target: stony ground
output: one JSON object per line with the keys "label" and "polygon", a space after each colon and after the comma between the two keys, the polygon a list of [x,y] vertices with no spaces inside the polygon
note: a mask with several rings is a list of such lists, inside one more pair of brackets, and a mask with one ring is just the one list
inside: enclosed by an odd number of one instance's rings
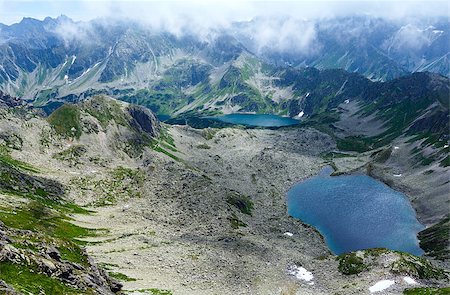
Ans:
{"label": "stony ground", "polygon": [[[126,287],[132,289],[152,288],[169,289],[176,294],[273,294],[289,286],[292,279],[285,270],[292,264],[302,265],[313,270],[315,258],[325,258],[329,253],[320,236],[313,230],[287,216],[284,195],[292,183],[316,173],[324,163],[318,154],[333,147],[332,140],[312,130],[296,130],[280,133],[276,131],[227,129],[209,132],[174,126],[170,131],[175,140],[179,161],[171,160],[149,152],[143,159],[143,170],[146,175],[143,190],[143,197],[119,203],[115,206],[96,208],[97,214],[81,218],[82,225],[112,228],[111,240],[88,248],[99,261],[120,265],[121,272],[139,280],[127,283]],[[227,198],[234,195],[249,196],[255,206],[251,215],[241,213],[237,208],[227,203]],[[233,228],[231,219],[245,223],[237,228]],[[292,143],[279,139],[285,134]],[[292,237],[286,236],[286,232],[294,233]]]}
{"label": "stony ground", "polygon": [[[406,287],[410,287],[401,276],[390,273],[387,267],[377,267],[361,276],[344,276],[338,270],[338,263],[328,250],[321,237],[315,230],[288,216],[286,212],[285,193],[293,183],[317,173],[326,163],[321,154],[334,148],[334,143],[329,137],[314,130],[307,129],[277,130],[243,130],[239,129],[197,130],[182,126],[176,126],[169,128],[178,152],[174,153],[180,160],[175,160],[149,151],[138,165],[145,175],[141,197],[120,201],[116,205],[94,208],[98,213],[88,216],[80,216],[77,221],[84,226],[110,229],[110,233],[102,242],[88,247],[88,251],[99,261],[137,280],[125,283],[125,288],[131,290],[154,288],[171,290],[175,294],[368,294],[370,286],[383,279],[392,279],[397,283],[383,294],[398,294]],[[244,214],[226,201],[235,194],[249,196],[255,206],[251,215]],[[294,276],[296,267],[302,267],[313,274],[314,278],[310,281]],[[348,169],[365,164],[363,157],[350,163]],[[245,226],[233,226],[233,222],[243,222]]]}
{"label": "stony ground", "polygon": [[[174,294],[369,294],[369,288],[381,280],[389,279],[395,282],[394,286],[376,294],[400,294],[403,289],[412,286],[404,280],[404,274],[390,271],[392,255],[385,255],[368,270],[356,275],[344,275],[338,269],[338,261],[329,251],[322,238],[315,230],[288,216],[286,208],[285,193],[294,183],[317,173],[328,163],[322,155],[336,148],[330,137],[312,129],[248,130],[234,128],[197,130],[184,126],[166,126],[177,150],[166,149],[172,156],[149,149],[139,158],[131,158],[119,151],[109,149],[110,142],[114,140],[109,130],[114,130],[114,126],[97,134],[83,134],[78,141],[55,141],[50,136],[48,145],[43,146],[42,139],[47,137],[48,126],[41,119],[31,119],[26,122],[9,117],[0,122],[0,128],[23,135],[23,148],[12,153],[14,157],[41,168],[43,176],[60,181],[67,187],[68,197],[77,203],[93,210],[92,214],[74,216],[76,225],[104,230],[88,240],[87,252],[101,265],[109,271],[125,274],[130,279],[123,281],[126,290],[133,290],[133,294],[165,294],[156,290],[169,290]],[[368,155],[341,159],[336,163],[340,171],[360,169],[367,163]],[[81,156],[59,157],[61,153],[77,146],[83,146],[86,150]],[[417,285],[443,285],[442,281],[420,280],[416,279]]]}

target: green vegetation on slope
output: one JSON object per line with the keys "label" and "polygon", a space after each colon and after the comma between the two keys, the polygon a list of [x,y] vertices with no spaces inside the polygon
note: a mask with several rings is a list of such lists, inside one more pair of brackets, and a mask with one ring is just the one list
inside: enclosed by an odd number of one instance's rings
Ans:
{"label": "green vegetation on slope", "polygon": [[10,154],[10,150],[6,147],[4,146],[0,146],[0,165],[5,165],[11,168],[16,168],[20,170],[26,171],[34,173],[38,173],[40,171],[39,170],[31,165],[19,160],[12,158]]}
{"label": "green vegetation on slope", "polygon": [[337,259],[339,261],[339,265],[338,268],[340,272],[346,275],[351,275],[360,273],[368,269],[368,267],[364,262],[363,257],[358,256],[357,253],[359,252],[351,252],[353,253],[349,253],[343,254],[338,256]]}
{"label": "green vegetation on slope", "polygon": [[408,295],[445,295],[450,294],[450,288],[414,288],[410,289],[405,289],[403,292],[403,294]]}
{"label": "green vegetation on slope", "polygon": [[418,233],[418,237],[420,241],[420,247],[429,255],[441,260],[450,259],[450,247],[449,243],[450,239],[450,216],[447,216],[438,223]]}
{"label": "green vegetation on slope", "polygon": [[253,203],[249,196],[242,195],[236,192],[232,192],[234,193],[229,193],[227,197],[227,203],[228,203],[233,206],[240,210],[241,213],[249,215],[252,215],[253,207]]}
{"label": "green vegetation on slope", "polygon": [[60,152],[53,155],[54,158],[63,161],[67,162],[70,167],[72,167],[76,166],[80,163],[79,158],[84,155],[87,151],[87,149],[82,145],[74,145]]}
{"label": "green vegetation on slope", "polygon": [[47,235],[47,236],[59,239],[64,242],[76,241],[76,238],[84,237],[93,235],[94,231],[74,225],[70,222],[70,218],[38,201],[33,200],[28,203],[23,208],[11,210],[12,209],[4,208],[0,211],[0,220],[6,225],[13,228],[32,231]]}
{"label": "green vegetation on slope", "polygon": [[[4,201],[0,207],[0,226],[2,230],[2,236],[8,236],[9,248],[4,248],[13,253],[26,253],[17,255],[21,259],[6,259],[0,263],[0,279],[21,292],[33,294],[94,294],[90,288],[82,290],[50,274],[46,267],[55,271],[54,263],[45,256],[50,246],[57,250],[50,256],[60,263],[68,262],[77,264],[80,272],[89,272],[91,268],[87,255],[81,247],[84,243],[79,238],[96,235],[96,231],[78,226],[72,223],[68,213],[75,213],[84,214],[89,212],[71,203],[65,202],[62,198],[64,191],[61,185],[54,181],[37,176],[27,174],[14,165],[10,165],[15,161],[0,162],[0,172],[2,180],[0,187],[0,196]],[[10,203],[16,205],[6,205]]]}
{"label": "green vegetation on slope", "polygon": [[150,145],[153,150],[164,154],[176,161],[182,161],[179,157],[175,156],[172,152],[177,152],[173,137],[172,137],[168,131],[167,127],[163,126],[160,131],[160,134],[158,138],[153,138]]}
{"label": "green vegetation on slope", "polygon": [[92,192],[96,198],[91,205],[96,206],[106,206],[115,204],[119,200],[124,201],[133,198],[141,198],[141,193],[140,189],[142,186],[145,176],[142,170],[123,167],[119,166],[113,170],[109,171],[107,177],[100,179],[94,179],[88,176],[72,179],[71,184],[81,189],[82,194]]}
{"label": "green vegetation on slope", "polygon": [[13,287],[17,290],[25,293],[34,294],[65,294],[69,295],[74,294],[79,294],[86,293],[75,289],[63,283],[57,279],[49,277],[47,275],[39,273],[39,272],[28,265],[16,264],[8,262],[0,262],[0,280],[2,280]]}
{"label": "green vegetation on slope", "polygon": [[129,282],[132,281],[136,281],[136,279],[129,277],[126,275],[122,273],[116,272],[108,272],[109,276],[110,276],[121,281]]}
{"label": "green vegetation on slope", "polygon": [[371,249],[342,254],[337,257],[339,264],[338,268],[340,272],[346,275],[351,275],[358,274],[364,271],[369,270],[372,268],[377,259],[381,257],[381,261],[385,261],[381,256],[392,254],[396,255],[395,259],[390,258],[391,262],[389,266],[383,265],[390,268],[391,272],[404,275],[408,275],[420,279],[443,279],[447,277],[446,271],[440,268],[434,266],[426,259],[422,257],[418,257],[404,252],[393,251],[381,248],[377,248],[375,249]]}
{"label": "green vegetation on slope", "polygon": [[83,109],[92,116],[95,117],[103,128],[106,128],[110,122],[114,120],[116,124],[124,126],[128,125],[127,119],[118,101],[101,96],[95,96],[83,103]]}
{"label": "green vegetation on slope", "polygon": [[52,113],[48,118],[48,123],[52,126],[56,133],[64,137],[69,138],[79,138],[82,132],[81,128],[80,117],[80,111],[78,107],[74,105],[68,104],[64,104]]}

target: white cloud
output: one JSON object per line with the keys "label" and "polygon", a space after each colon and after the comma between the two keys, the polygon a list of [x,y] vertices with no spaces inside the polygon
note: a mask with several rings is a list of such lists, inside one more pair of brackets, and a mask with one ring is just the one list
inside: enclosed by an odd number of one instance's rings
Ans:
{"label": "white cloud", "polygon": [[293,17],[304,18],[317,18],[361,14],[367,14],[394,19],[409,16],[447,16],[449,5],[447,1],[390,1],[386,0],[370,1],[339,1],[335,0],[321,1],[274,1],[202,0],[152,1],[138,0],[32,0],[0,0],[0,22],[11,22],[13,18],[16,21],[25,16],[35,17],[54,16],[65,14],[77,20],[88,20],[100,17],[128,17],[160,24],[164,22],[171,27],[178,25],[177,19],[188,17],[201,27],[215,25],[222,25],[226,22],[249,19],[255,16],[289,15]]}
{"label": "white cloud", "polygon": [[259,53],[266,51],[289,52],[292,54],[296,54],[309,55],[315,52],[319,47],[317,43],[317,34],[315,22],[297,19],[291,17],[273,18],[265,18],[258,18],[251,22],[245,33],[247,37],[252,39],[252,41],[257,47],[252,49]]}
{"label": "white cloud", "polygon": [[[444,1],[437,2],[423,1],[314,1],[239,1],[235,0],[221,1],[152,1],[102,0],[90,1],[86,0],[36,1],[10,1],[0,0],[0,22],[24,16],[38,17],[49,16],[55,17],[64,14],[76,20],[85,21],[102,17],[106,22],[124,19],[131,19],[146,25],[153,30],[164,30],[178,36],[188,33],[197,35],[205,41],[214,38],[216,32],[229,27],[236,21],[247,21],[258,17],[257,25],[249,28],[248,34],[256,43],[256,51],[276,48],[278,52],[288,51],[307,55],[315,53],[320,47],[317,41],[316,19],[320,19],[359,14],[365,14],[392,19],[401,19],[415,15],[427,16],[448,15],[448,3]],[[86,24],[63,23],[57,30],[67,43],[76,39],[89,40],[94,34]],[[413,30],[406,30],[400,37],[404,46],[419,47],[427,42]],[[347,41],[356,36],[362,36],[370,26],[353,28],[342,24],[340,40]]]}
{"label": "white cloud", "polygon": [[60,36],[64,41],[66,47],[70,46],[72,42],[77,41],[88,41],[92,35],[93,29],[92,31],[88,23],[75,23],[68,21],[62,21],[56,28],[54,32]]}
{"label": "white cloud", "polygon": [[402,27],[397,33],[395,37],[394,41],[398,49],[415,50],[419,50],[423,47],[427,45],[431,42],[430,37],[427,31],[419,28],[414,25],[409,24]]}

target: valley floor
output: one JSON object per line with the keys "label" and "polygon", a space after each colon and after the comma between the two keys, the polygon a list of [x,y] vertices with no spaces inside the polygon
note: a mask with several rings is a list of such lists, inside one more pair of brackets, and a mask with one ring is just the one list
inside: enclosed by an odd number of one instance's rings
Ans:
{"label": "valley floor", "polygon": [[[171,126],[169,131],[174,140],[176,151],[171,151],[173,158],[151,151],[146,152],[133,169],[139,168],[144,178],[138,197],[130,197],[105,206],[92,208],[98,213],[77,216],[77,224],[87,227],[109,229],[107,236],[92,239],[88,251],[97,261],[115,272],[120,272],[133,279],[124,283],[126,290],[143,290],[148,289],[169,290],[174,294],[369,294],[369,287],[384,279],[392,279],[395,283],[386,294],[399,294],[407,287],[417,287],[408,284],[401,275],[394,275],[385,267],[379,265],[363,275],[348,277],[339,272],[335,256],[330,253],[321,237],[315,230],[288,216],[286,212],[285,192],[296,182],[315,174],[327,163],[321,155],[335,148],[333,140],[327,136],[312,129],[246,130],[229,128],[218,130],[211,129],[197,130],[184,126]],[[314,278],[308,281],[293,275],[293,270],[301,266],[312,273]],[[347,171],[364,165],[368,159],[358,157],[347,163]],[[91,204],[93,195],[73,194],[74,201]],[[388,256],[380,263],[386,265],[395,258]],[[100,175],[88,177],[102,178],[102,171],[94,172]],[[77,186],[72,185],[72,191],[77,192]]]}
{"label": "valley floor", "polygon": [[[188,127],[174,126],[169,130],[175,141],[177,161],[157,154],[149,153],[143,159],[144,170],[147,175],[142,198],[133,199],[111,206],[96,208],[97,214],[80,216],[78,220],[79,225],[112,229],[108,241],[90,246],[88,250],[98,261],[118,266],[119,270],[137,281],[125,283],[125,289],[144,289],[148,288],[169,289],[175,294],[274,294],[293,289],[299,282],[286,272],[290,266],[297,265],[312,271],[330,254],[318,233],[286,215],[285,192],[294,182],[317,173],[324,163],[319,154],[335,146],[327,136],[312,130],[277,131],[228,129],[199,131]],[[252,214],[245,214],[229,203],[232,197],[249,196],[253,204]],[[320,285],[311,286],[304,282],[304,290],[314,294],[321,289]],[[292,237],[286,236],[286,232],[293,233]]]}
{"label": "valley floor", "polygon": [[[59,197],[64,197],[93,212],[75,215],[66,210],[81,233],[87,228],[96,229],[82,236],[88,253],[100,267],[122,282],[126,293],[166,295],[241,294],[281,295],[298,294],[370,294],[369,288],[387,284],[381,280],[389,280],[389,288],[377,294],[401,294],[406,287],[448,287],[447,275],[436,269],[425,259],[385,250],[360,251],[337,258],[331,254],[321,236],[316,230],[287,215],[285,194],[294,183],[318,173],[323,166],[330,164],[327,154],[336,149],[335,141],[329,136],[313,129],[293,127],[274,130],[230,128],[200,130],[185,126],[163,125],[151,142],[143,141],[141,132],[137,138],[133,125],[123,123],[120,115],[126,106],[110,104],[110,108],[119,114],[114,120],[103,126],[99,123],[107,119],[94,109],[87,109],[98,117],[82,112],[80,137],[72,140],[56,134],[49,123],[38,116],[17,115],[9,110],[1,113],[0,128],[11,147],[9,157],[4,156],[3,163],[7,170],[5,188],[16,192],[31,186],[35,195],[48,203],[46,189]],[[339,172],[366,169],[371,154],[356,154],[333,160]],[[0,193],[0,203],[9,204],[11,196]],[[23,199],[24,204],[23,213],[34,203]],[[13,172],[22,176],[16,181],[10,181]],[[374,173],[388,175],[386,171],[375,167]],[[79,235],[75,232],[69,236],[74,244]],[[10,218],[9,228],[18,224],[14,218]],[[17,187],[25,180],[29,181],[24,188]],[[40,224],[46,220],[35,219]]]}

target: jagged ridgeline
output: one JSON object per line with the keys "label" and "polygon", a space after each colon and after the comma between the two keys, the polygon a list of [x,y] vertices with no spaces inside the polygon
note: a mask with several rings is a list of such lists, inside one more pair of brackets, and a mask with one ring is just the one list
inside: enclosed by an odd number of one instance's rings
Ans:
{"label": "jagged ridgeline", "polygon": [[[263,47],[251,38],[267,20],[259,18],[249,22],[235,23],[232,28],[216,33],[214,38],[206,39],[190,34],[176,36],[167,32],[156,31],[131,21],[111,22],[93,21],[85,23],[78,23],[62,16],[55,19],[47,18],[42,21],[26,18],[19,23],[8,26],[2,25],[0,31],[0,89],[10,94],[30,100],[37,106],[44,106],[50,101],[58,100],[72,102],[101,93],[135,103],[143,104],[159,114],[173,115],[188,110],[216,109],[220,111],[250,111],[296,115],[288,112],[284,104],[299,98],[297,89],[293,89],[283,82],[278,66],[290,66],[297,67],[312,66],[321,69],[341,68],[350,72],[357,72],[373,80],[390,80],[418,71],[429,71],[449,76],[448,20],[436,20],[425,28],[368,17],[353,17],[327,20],[317,23],[299,21],[298,27],[311,27],[318,32],[314,51],[307,54],[287,49],[281,52],[267,44]],[[419,48],[408,48],[403,38],[413,31],[423,43]],[[358,32],[346,33],[346,28],[359,27]],[[275,22],[282,26],[283,21],[276,18]]]}

